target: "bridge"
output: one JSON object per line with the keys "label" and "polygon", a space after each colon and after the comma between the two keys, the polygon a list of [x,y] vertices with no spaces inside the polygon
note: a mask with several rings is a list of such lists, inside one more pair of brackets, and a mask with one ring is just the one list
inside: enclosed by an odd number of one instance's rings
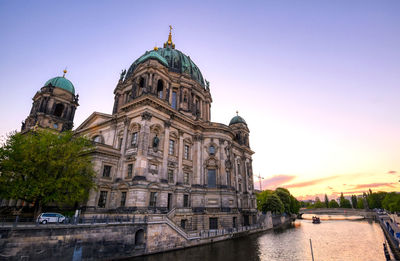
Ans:
{"label": "bridge", "polygon": [[340,208],[317,208],[315,209],[300,209],[299,214],[300,218],[303,214],[324,215],[334,215],[353,216],[360,216],[366,218],[374,218],[376,213],[373,211],[361,209]]}

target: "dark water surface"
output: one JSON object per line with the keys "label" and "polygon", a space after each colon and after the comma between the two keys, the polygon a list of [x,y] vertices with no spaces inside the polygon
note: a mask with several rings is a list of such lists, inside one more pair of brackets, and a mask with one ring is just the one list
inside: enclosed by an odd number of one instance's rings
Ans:
{"label": "dark water surface", "polygon": [[312,261],[311,255],[309,238],[313,239],[312,240],[315,261],[329,260],[370,261],[385,261],[382,244],[385,240],[383,232],[379,224],[362,220],[363,221],[341,220],[332,220],[322,221],[321,224],[312,224],[310,220],[299,220],[285,229],[273,230],[259,234],[192,248],[130,259],[132,261],[153,261],[180,260],[201,261],[205,260],[226,261],[240,260],[251,261],[266,260],[292,261],[303,260]]}

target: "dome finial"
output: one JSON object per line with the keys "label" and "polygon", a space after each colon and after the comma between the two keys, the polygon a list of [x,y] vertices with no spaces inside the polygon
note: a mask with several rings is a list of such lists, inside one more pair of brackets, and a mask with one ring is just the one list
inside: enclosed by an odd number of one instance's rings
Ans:
{"label": "dome finial", "polygon": [[236,113],[238,117],[238,109],[236,112]]}
{"label": "dome finial", "polygon": [[169,27],[170,29],[168,39],[166,43],[164,43],[164,48],[169,47],[171,47],[173,49],[175,48],[175,44],[172,41],[172,30],[173,28],[170,24]]}
{"label": "dome finial", "polygon": [[63,71],[63,77],[65,77],[65,75],[67,72],[67,67],[65,67],[65,69]]}

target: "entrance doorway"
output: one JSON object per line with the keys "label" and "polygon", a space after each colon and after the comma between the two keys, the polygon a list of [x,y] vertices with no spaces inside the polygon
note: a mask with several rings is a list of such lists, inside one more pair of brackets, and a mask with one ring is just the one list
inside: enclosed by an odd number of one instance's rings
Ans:
{"label": "entrance doorway", "polygon": [[168,210],[171,210],[172,206],[172,194],[170,193],[168,193],[168,197],[167,206]]}

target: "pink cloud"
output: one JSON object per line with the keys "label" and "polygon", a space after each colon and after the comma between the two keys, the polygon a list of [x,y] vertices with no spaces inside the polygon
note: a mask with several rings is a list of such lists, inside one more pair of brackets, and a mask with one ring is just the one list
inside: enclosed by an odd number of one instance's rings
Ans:
{"label": "pink cloud", "polygon": [[286,188],[298,188],[312,186],[317,184],[322,183],[326,181],[335,179],[341,176],[337,175],[334,175],[336,176],[333,176],[317,179],[304,182],[294,183],[295,184],[290,184],[283,186]]}
{"label": "pink cloud", "polygon": [[361,184],[354,186],[354,189],[359,189],[366,188],[366,189],[370,188],[385,187],[389,187],[394,188],[396,183],[372,183],[368,184]]}
{"label": "pink cloud", "polygon": [[[263,189],[269,188],[270,189],[274,189],[296,178],[296,176],[294,175],[289,175],[281,174],[279,175],[275,175],[272,177],[262,180],[262,185]],[[259,187],[258,186],[259,182],[256,178],[255,180],[255,186]]]}

